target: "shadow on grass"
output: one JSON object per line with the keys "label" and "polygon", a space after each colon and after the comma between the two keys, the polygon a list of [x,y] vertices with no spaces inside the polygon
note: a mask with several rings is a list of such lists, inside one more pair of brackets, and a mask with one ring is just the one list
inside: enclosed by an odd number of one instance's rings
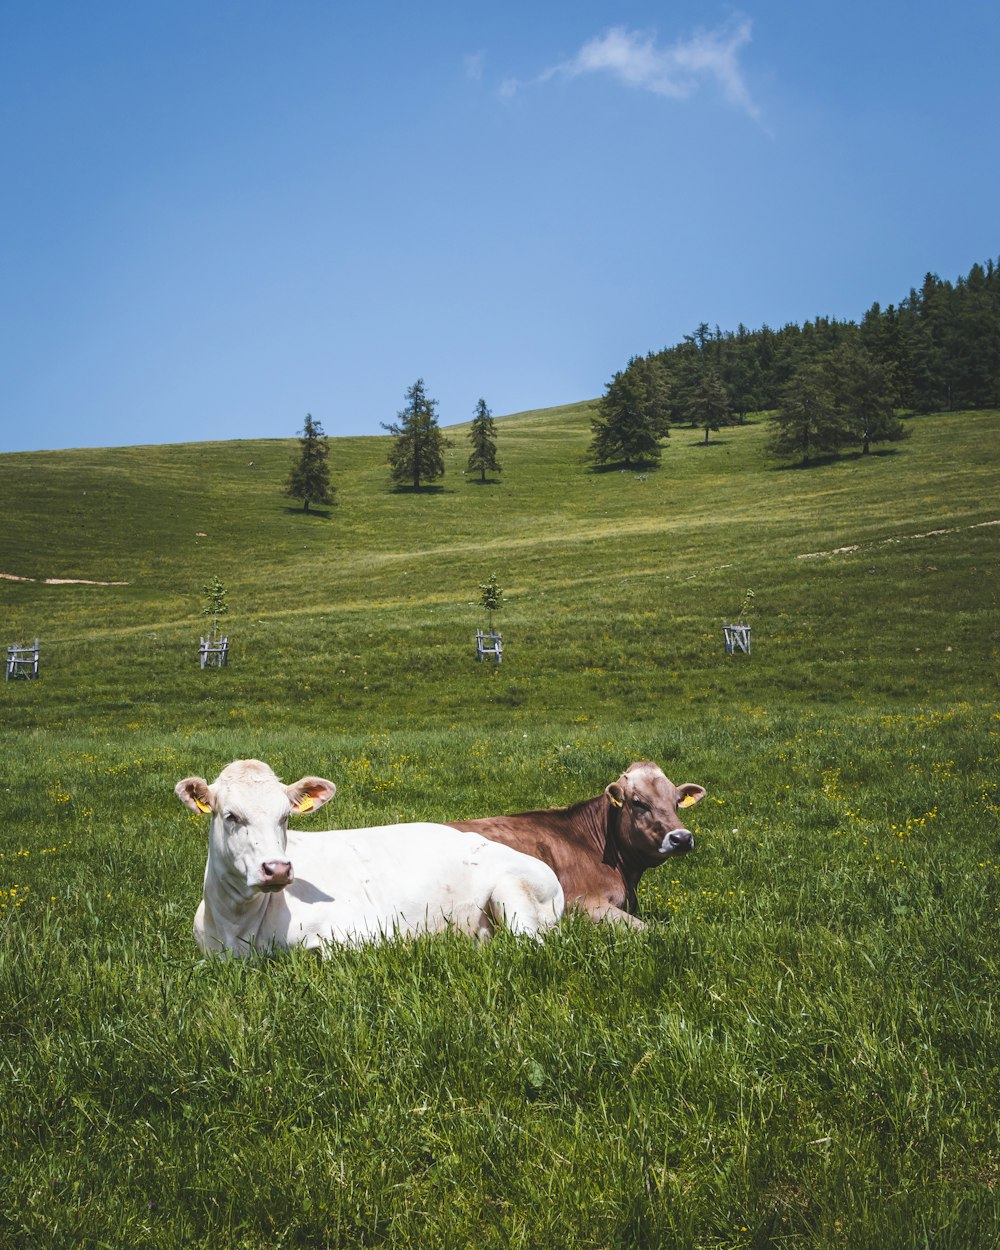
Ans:
{"label": "shadow on grass", "polygon": [[703,436],[686,445],[693,447],[708,448],[728,445],[731,440],[724,438],[714,438],[706,441]]}
{"label": "shadow on grass", "polygon": [[771,471],[785,471],[804,470],[841,464],[846,465],[861,461],[879,459],[898,455],[901,449],[892,447],[871,449],[867,454],[860,449],[841,454],[836,452],[810,457],[807,461],[798,460],[793,463],[778,464],[771,466]]}
{"label": "shadow on grass", "polygon": [[289,505],[285,505],[282,510],[289,515],[304,517],[308,519],[329,520],[332,515],[332,510],[326,509],[319,509],[312,507],[307,510],[301,507],[297,507]]}
{"label": "shadow on grass", "polygon": [[648,461],[627,464],[623,462],[612,462],[607,464],[589,465],[589,473],[599,475],[617,472],[626,473],[645,473],[658,470],[660,466],[659,462]]}
{"label": "shadow on grass", "polygon": [[481,479],[466,478],[468,483],[477,487],[497,487],[503,484],[499,478],[487,478],[485,481]]}
{"label": "shadow on grass", "polygon": [[411,484],[407,485],[398,484],[388,487],[387,493],[395,495],[437,495],[446,493],[447,488],[441,485],[429,484],[425,484],[415,487]]}

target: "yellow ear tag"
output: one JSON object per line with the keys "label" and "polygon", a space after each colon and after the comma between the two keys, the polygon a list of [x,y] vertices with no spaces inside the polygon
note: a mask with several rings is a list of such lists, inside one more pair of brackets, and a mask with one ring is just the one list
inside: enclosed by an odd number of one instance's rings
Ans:
{"label": "yellow ear tag", "polygon": [[314,798],[310,795],[305,795],[296,806],[295,811],[300,814],[311,811],[315,806]]}
{"label": "yellow ear tag", "polygon": [[205,803],[199,798],[195,797],[195,802],[200,812],[208,814],[212,811],[211,807]]}
{"label": "yellow ear tag", "polygon": [[621,800],[616,799],[614,795],[609,792],[608,797],[611,803],[617,808],[622,808],[623,804]]}
{"label": "yellow ear tag", "polygon": [[692,795],[688,795],[680,802],[679,807],[686,808],[695,805],[698,801],[696,797]]}

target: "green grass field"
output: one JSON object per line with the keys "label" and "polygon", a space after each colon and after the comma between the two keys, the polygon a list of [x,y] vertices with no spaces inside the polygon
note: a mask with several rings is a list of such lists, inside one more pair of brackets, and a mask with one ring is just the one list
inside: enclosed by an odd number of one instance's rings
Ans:
{"label": "green grass field", "polygon": [[[786,470],[765,461],[763,423],[726,430],[705,447],[701,431],[674,430],[658,472],[592,472],[584,464],[588,403],[499,420],[500,479],[485,485],[463,475],[466,427],[458,427],[441,488],[417,495],[390,489],[384,438],[330,440],[337,507],[307,516],[280,495],[295,440],[0,455],[0,574],[0,596],[3,643],[42,638],[42,677],[0,685],[5,763],[0,789],[0,1246],[109,1248],[438,1247],[988,1247],[1000,1242],[1000,1144],[997,1013],[1000,846],[997,559],[1000,542],[1000,415],[987,411],[915,418],[893,452]],[[641,933],[567,922],[541,945],[502,936],[485,948],[447,936],[312,959],[300,951],[248,965],[201,959],[189,931],[204,868],[206,828],[172,796],[174,782],[245,756],[264,758],[287,780],[315,772],[337,781],[337,798],[306,827],[465,817],[589,798],[638,757],[710,792],[690,818],[698,849],[643,880]],[[204,584],[215,574],[228,588],[231,667],[202,673],[197,658]],[[503,667],[473,659],[479,585],[495,570],[506,594]],[[735,617],[748,587],[754,591],[752,656],[725,655],[721,620]]]}

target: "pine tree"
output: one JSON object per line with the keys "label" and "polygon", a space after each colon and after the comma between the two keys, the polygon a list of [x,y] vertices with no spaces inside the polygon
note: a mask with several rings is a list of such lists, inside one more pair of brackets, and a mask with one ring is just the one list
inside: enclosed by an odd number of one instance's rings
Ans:
{"label": "pine tree", "polygon": [[692,425],[696,425],[705,430],[705,444],[708,444],[710,431],[718,431],[721,427],[737,424],[738,418],[733,414],[731,399],[715,367],[709,366],[703,370],[701,378],[686,401],[687,417]]}
{"label": "pine tree", "polygon": [[893,410],[896,390],[892,368],[874,359],[864,350],[845,347],[830,355],[826,363],[837,408],[843,414],[852,439],[861,441],[863,454],[869,454],[871,443],[902,440],[908,436],[908,432]]}
{"label": "pine tree", "polygon": [[481,481],[485,483],[487,471],[498,473],[502,471],[496,457],[496,430],[492,415],[484,400],[480,397],[470,431],[469,438],[473,449],[468,461],[467,468],[469,472],[480,472]]}
{"label": "pine tree", "polygon": [[630,360],[626,370],[615,374],[600,402],[598,414],[591,422],[593,433],[589,456],[596,463],[622,463],[627,467],[658,464],[662,453],[661,443],[669,434],[667,414],[668,391],[665,370],[658,357],[636,358]]}
{"label": "pine tree", "polygon": [[702,359],[693,335],[685,335],[683,341],[667,351],[668,362],[665,367],[669,378],[669,418],[675,424],[690,423],[690,401],[698,386],[702,371]]}
{"label": "pine tree", "polygon": [[643,357],[632,357],[628,364],[628,369],[637,375],[643,389],[643,409],[645,417],[653,432],[664,438],[668,436],[670,413],[670,378],[660,354],[651,353]]}
{"label": "pine tree", "polygon": [[735,334],[727,335],[727,348],[720,367],[720,376],[729,394],[732,407],[737,416],[737,424],[743,425],[748,411],[758,410],[761,406],[759,395],[761,385],[760,368],[756,357],[754,337],[744,324],[740,323]]}
{"label": "pine tree", "polygon": [[771,419],[773,429],[768,450],[776,457],[784,460],[799,455],[806,466],[815,455],[836,450],[851,438],[846,420],[836,406],[825,369],[818,362],[801,365],[782,392],[781,405]]}
{"label": "pine tree", "polygon": [[420,490],[421,483],[442,477],[445,471],[443,451],[451,444],[439,427],[435,412],[436,402],[426,396],[424,382],[421,377],[406,392],[406,407],[398,413],[398,422],[381,424],[396,437],[388,456],[392,480],[399,484],[411,483],[415,490]]}
{"label": "pine tree", "polygon": [[284,492],[289,497],[303,501],[303,511],[308,512],[311,504],[332,505],[335,501],[335,488],[331,486],[328,462],[328,442],[320,423],[307,414],[300,437],[300,450],[298,459],[292,466]]}

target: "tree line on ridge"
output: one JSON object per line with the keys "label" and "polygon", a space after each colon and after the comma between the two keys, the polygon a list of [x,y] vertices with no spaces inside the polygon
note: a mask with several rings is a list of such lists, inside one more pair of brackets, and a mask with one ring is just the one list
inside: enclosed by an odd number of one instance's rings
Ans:
{"label": "tree line on ridge", "polygon": [[724,332],[703,322],[679,344],[635,358],[609,381],[593,424],[590,458],[595,464],[651,465],[657,463],[671,425],[685,425],[709,432],[744,422],[749,412],[771,412],[770,451],[775,458],[809,460],[853,444],[867,453],[873,444],[903,438],[907,432],[897,414],[1000,406],[1000,268],[989,260],[952,284],[930,273],[898,306],[873,304],[859,323],[820,317],[800,325]]}
{"label": "tree line on ridge", "polygon": [[[931,273],[897,305],[872,305],[859,323],[823,317],[774,330],[767,326],[725,332],[704,322],[674,346],[633,358],[608,382],[592,424],[589,461],[596,466],[650,467],[658,464],[672,425],[704,429],[706,444],[712,431],[743,423],[750,412],[770,413],[769,453],[777,460],[799,460],[803,465],[852,445],[867,455],[873,445],[905,438],[908,432],[899,414],[1000,406],[1000,266],[989,260],[952,284]],[[406,405],[385,428],[394,438],[387,457],[392,482],[416,490],[444,475],[444,450],[453,445],[438,424],[436,406],[420,378],[406,391]],[[301,501],[306,512],[312,504],[333,505],[336,491],[329,478],[328,442],[319,422],[307,413],[297,456],[285,485],[285,494]],[[502,471],[496,455],[496,426],[484,399],[479,399],[469,433],[472,449],[465,471],[481,476]]]}

